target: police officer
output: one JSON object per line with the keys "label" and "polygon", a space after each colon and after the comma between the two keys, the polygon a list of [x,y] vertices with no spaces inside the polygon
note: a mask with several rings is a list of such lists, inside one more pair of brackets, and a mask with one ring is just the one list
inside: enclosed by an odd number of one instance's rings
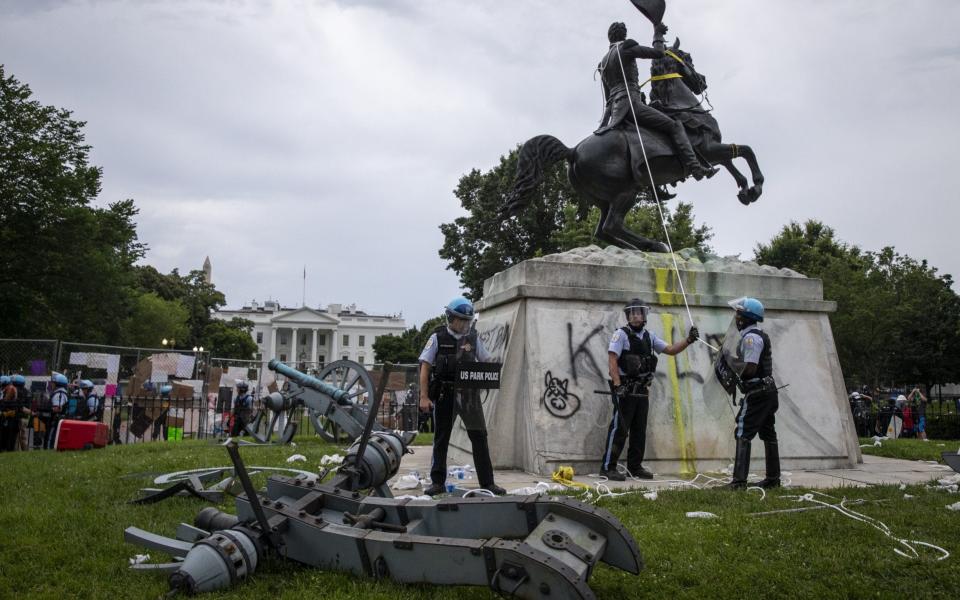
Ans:
{"label": "police officer", "polygon": [[168,427],[167,426],[167,419],[170,407],[170,396],[173,389],[172,385],[167,384],[160,387],[160,412],[153,422],[153,427],[151,437],[153,441],[160,439],[167,440]]}
{"label": "police officer", "polygon": [[91,421],[97,420],[99,405],[99,399],[96,394],[94,388],[94,383],[90,380],[84,379],[79,382],[79,386],[81,393],[81,419]]}
{"label": "police officer", "polygon": [[45,423],[44,448],[54,449],[56,441],[56,429],[60,420],[66,416],[66,410],[69,404],[68,385],[68,379],[62,374],[58,373],[54,373],[51,380],[55,388],[50,398],[50,414],[49,421]]}
{"label": "police officer", "polygon": [[736,420],[735,438],[736,442],[736,452],[732,480],[728,487],[739,489],[747,486],[751,449],[751,440],[758,434],[764,445],[766,460],[766,477],[758,485],[763,488],[780,487],[780,465],[777,434],[775,428],[775,414],[778,408],[778,392],[773,376],[771,343],[769,336],[756,325],[764,320],[764,306],[756,298],[744,297],[728,303],[736,311],[735,320],[740,336],[737,351],[737,362],[744,365],[740,373],[738,386],[743,394]]}
{"label": "police officer", "polygon": [[19,420],[17,398],[17,393],[10,376],[0,376],[0,451],[13,451],[16,447],[19,425]]}
{"label": "police officer", "polygon": [[670,345],[645,327],[649,309],[640,299],[635,298],[623,308],[627,325],[615,331],[608,346],[609,373],[612,380],[614,409],[601,462],[601,475],[613,481],[625,481],[625,475],[617,470],[617,462],[629,433],[629,446],[627,454],[627,469],[634,477],[652,479],[654,474],[642,466],[645,450],[645,434],[649,405],[649,389],[657,364],[656,354],[663,353],[673,355],[680,353],[697,340],[699,333],[696,327],[690,327],[687,338]]}
{"label": "police officer", "polygon": [[26,378],[20,374],[11,375],[11,381],[15,388],[17,393],[18,415],[19,423],[16,449],[23,451],[32,449],[33,431],[31,426],[32,408],[32,396],[26,388]]}
{"label": "police officer", "polygon": [[431,484],[423,493],[432,496],[444,492],[447,473],[446,458],[453,425],[457,415],[461,417],[471,443],[477,476],[481,487],[497,495],[505,494],[505,490],[495,484],[492,463],[490,458],[485,421],[478,390],[455,389],[454,378],[458,362],[488,362],[491,358],[471,326],[474,315],[473,305],[465,298],[459,297],[452,300],[445,308],[447,323],[434,329],[419,358],[420,408],[427,411],[432,403],[435,434],[431,470]]}
{"label": "police officer", "polygon": [[247,381],[243,380],[238,380],[236,384],[236,397],[234,403],[234,414],[233,425],[231,431],[231,436],[234,437],[242,435],[251,419],[253,410],[253,399],[252,395],[248,393],[249,385]]}

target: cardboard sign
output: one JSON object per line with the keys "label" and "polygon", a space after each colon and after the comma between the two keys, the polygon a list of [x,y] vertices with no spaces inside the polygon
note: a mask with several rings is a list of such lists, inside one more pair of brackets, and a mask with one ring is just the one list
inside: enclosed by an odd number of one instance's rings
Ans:
{"label": "cardboard sign", "polygon": [[457,370],[455,374],[455,387],[463,389],[499,389],[500,385],[500,370],[503,363],[462,362],[457,365]]}

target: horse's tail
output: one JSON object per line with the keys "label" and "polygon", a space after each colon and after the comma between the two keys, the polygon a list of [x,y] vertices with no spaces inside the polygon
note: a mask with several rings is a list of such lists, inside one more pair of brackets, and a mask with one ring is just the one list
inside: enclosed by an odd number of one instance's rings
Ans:
{"label": "horse's tail", "polygon": [[544,169],[562,159],[570,160],[573,155],[573,149],[569,148],[558,139],[550,135],[540,135],[527,140],[520,149],[515,180],[512,189],[508,192],[503,212],[509,215],[515,214],[525,207],[529,196],[543,180]]}

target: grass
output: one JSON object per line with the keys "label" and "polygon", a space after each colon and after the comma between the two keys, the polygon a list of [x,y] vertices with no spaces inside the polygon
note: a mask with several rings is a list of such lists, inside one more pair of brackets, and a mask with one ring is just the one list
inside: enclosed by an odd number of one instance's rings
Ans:
{"label": "grass", "polygon": [[[599,504],[614,513],[636,537],[647,567],[638,577],[600,565],[590,583],[599,598],[736,598],[748,596],[762,598],[955,598],[960,585],[960,513],[945,509],[960,498],[917,485],[906,490],[916,498],[905,500],[903,491],[890,487],[826,491],[833,496],[871,500],[856,509],[888,524],[897,535],[943,546],[954,555],[944,561],[904,559],[893,552],[894,543],[877,531],[827,510],[750,518],[749,513],[799,506],[781,496],[799,492],[778,490],[761,500],[759,493],[712,490],[661,493],[654,502],[635,495],[603,499]],[[191,498],[176,498],[153,505],[137,506],[127,503],[150,479],[142,474],[230,464],[224,448],[200,442],[121,446],[86,452],[58,453],[0,453],[0,598],[158,598],[168,590],[163,574],[130,572],[127,559],[143,549],[123,543],[123,528],[133,525],[172,537],[179,521],[191,522],[204,503]],[[488,589],[395,585],[273,560],[267,561],[247,583],[208,598],[326,598],[475,599],[492,597]],[[240,450],[248,465],[288,466],[284,459],[294,453],[306,454],[308,461],[292,465],[309,470],[336,448],[300,437],[296,448],[247,447]],[[686,511],[711,511],[721,518],[708,520],[685,518]],[[154,561],[168,558],[150,551]]]}
{"label": "grass", "polygon": [[960,446],[960,440],[931,440],[927,442],[918,439],[908,438],[881,440],[881,446],[873,446],[874,438],[860,438],[860,444],[871,444],[861,448],[862,453],[877,456],[910,460],[936,461],[944,464],[941,454],[945,452],[956,452]]}
{"label": "grass", "polygon": [[418,433],[412,445],[415,446],[432,446],[434,439],[434,433],[424,433],[420,432],[422,433]]}

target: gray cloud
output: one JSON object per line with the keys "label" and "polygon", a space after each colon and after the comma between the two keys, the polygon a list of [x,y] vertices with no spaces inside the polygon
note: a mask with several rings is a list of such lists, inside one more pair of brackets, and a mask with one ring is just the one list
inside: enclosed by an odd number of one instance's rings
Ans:
{"label": "gray cloud", "polygon": [[[490,169],[515,144],[540,133],[553,133],[571,146],[593,130],[601,111],[599,85],[592,79],[610,21],[626,20],[632,37],[646,41],[651,28],[627,2],[303,1],[297,2],[49,2],[0,4],[0,52],[9,73],[30,84],[40,102],[71,108],[86,125],[95,163],[104,167],[102,203],[132,196],[141,210],[140,233],[152,248],[147,260],[162,270],[197,268],[209,253],[216,282],[232,306],[269,295],[291,305],[300,302],[303,264],[307,264],[307,303],[356,302],[370,311],[403,312],[415,323],[431,316],[458,290],[456,279],[435,254],[443,241],[437,226],[461,214],[451,190],[469,168]],[[696,216],[714,227],[717,251],[749,257],[756,242],[768,240],[786,221],[819,218],[836,228],[843,239],[872,249],[891,244],[952,274],[960,270],[951,231],[958,211],[951,188],[952,142],[960,124],[952,102],[960,81],[955,25],[960,5],[933,2],[906,20],[894,2],[740,2],[670,2],[666,20],[710,82],[710,97],[726,140],[750,144],[758,151],[767,180],[763,199],[747,209],[736,203],[734,182],[722,174],[707,182],[680,186],[680,197],[694,203]]]}

